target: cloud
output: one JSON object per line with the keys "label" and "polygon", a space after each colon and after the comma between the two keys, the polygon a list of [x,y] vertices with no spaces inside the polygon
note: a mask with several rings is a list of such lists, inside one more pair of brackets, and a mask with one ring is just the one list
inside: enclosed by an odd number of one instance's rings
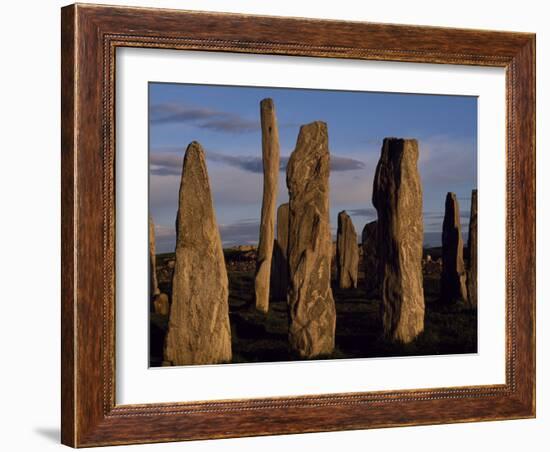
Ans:
{"label": "cloud", "polygon": [[[222,242],[224,247],[239,245],[252,245],[257,244],[259,232],[259,221],[255,219],[243,219],[236,222],[227,224],[222,224],[218,225],[219,230]],[[176,237],[175,227],[171,227],[163,225],[155,225],[156,244],[157,252],[171,252],[175,249]]]}
{"label": "cloud", "polygon": [[[424,219],[439,219],[443,222],[444,215],[444,211],[436,212],[438,211],[425,211],[427,212],[423,212]],[[459,216],[462,218],[469,219],[470,215],[470,211],[468,210],[466,211],[461,211]]]}
{"label": "cloud", "polygon": [[437,186],[450,187],[454,184],[461,184],[470,179],[473,187],[475,185],[477,169],[475,147],[475,141],[461,140],[443,136],[432,136],[419,140],[420,156],[418,165],[424,185],[431,184]]}
{"label": "cloud", "polygon": [[162,153],[151,153],[149,158],[150,172],[151,175],[166,176],[181,176],[183,160],[183,151],[180,155],[172,153],[164,152]]}
{"label": "cloud", "polygon": [[195,107],[172,103],[164,103],[151,106],[150,111],[150,121],[151,125],[173,123],[191,123],[197,127],[218,132],[233,133],[244,133],[253,132],[259,129],[260,125],[259,121],[245,118],[237,114],[213,109]]}
{"label": "cloud", "polygon": [[347,171],[363,169],[365,165],[363,162],[355,159],[345,157],[331,156],[331,171]]}
{"label": "cloud", "polygon": [[350,209],[347,211],[350,215],[354,216],[369,217],[377,217],[377,213],[376,209],[372,208],[363,208],[359,209]]}
{"label": "cloud", "polygon": [[235,223],[219,225],[220,234],[224,246],[240,245],[253,244],[257,244],[259,232],[259,221],[255,219],[244,219]]}
{"label": "cloud", "polygon": [[[167,148],[171,150],[167,152],[151,152],[150,157],[150,170],[151,174],[160,176],[173,175],[181,175],[183,156],[183,151],[178,155],[173,152],[172,148]],[[206,151],[206,157],[209,161],[221,163],[246,171],[254,173],[263,173],[262,156],[228,155],[212,151]],[[361,161],[347,157],[331,156],[331,171],[336,172],[349,171],[363,169],[366,165]],[[280,171],[286,171],[286,167],[288,163],[289,157],[283,156],[280,160]]]}

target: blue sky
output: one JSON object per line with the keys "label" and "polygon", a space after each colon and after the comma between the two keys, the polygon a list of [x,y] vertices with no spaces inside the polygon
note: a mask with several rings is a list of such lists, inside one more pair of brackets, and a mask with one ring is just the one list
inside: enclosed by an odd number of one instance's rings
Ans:
{"label": "blue sky", "polygon": [[[477,103],[476,97],[271,88],[149,83],[150,212],[155,220],[158,252],[172,251],[175,243],[175,220],[182,162],[185,148],[193,140],[199,141],[205,150],[217,217],[224,246],[257,242],[262,194],[261,151],[261,134],[259,120],[259,102],[269,96],[274,100],[279,127],[282,164],[294,149],[300,125],[319,120],[327,122],[331,157],[330,194],[331,224],[335,229],[337,213],[342,210],[349,211],[359,236],[365,223],[377,218],[371,201],[373,177],[384,137],[417,138],[420,150],[419,167],[423,185],[424,225],[427,241],[436,241],[442,225],[445,196],[448,191],[455,192],[460,202],[464,237],[467,230],[471,190],[477,186]],[[278,205],[288,200],[284,170],[280,171]]]}

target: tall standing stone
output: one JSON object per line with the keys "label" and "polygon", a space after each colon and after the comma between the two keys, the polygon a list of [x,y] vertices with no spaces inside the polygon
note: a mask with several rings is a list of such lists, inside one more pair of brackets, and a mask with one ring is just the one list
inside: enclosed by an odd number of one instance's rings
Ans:
{"label": "tall standing stone", "polygon": [[160,294],[160,289],[159,291],[156,269],[156,256],[155,233],[155,228],[153,220],[151,215],[149,215],[148,228],[149,226],[149,291],[151,300],[154,300],[155,297]]}
{"label": "tall standing stone", "polygon": [[378,254],[380,261],[382,304],[381,308],[384,332],[388,338],[397,342],[408,343],[415,339],[424,329],[424,313],[425,309],[423,288],[422,269],[423,224],[422,213],[422,187],[417,165],[419,152],[417,141],[412,139],[385,138],[383,144],[381,154],[376,170],[373,191],[373,202],[378,214]]}
{"label": "tall standing stone", "polygon": [[344,289],[357,287],[357,280],[359,255],[357,235],[352,220],[345,210],[338,213],[337,243],[336,256],[337,280],[339,288]]}
{"label": "tall standing stone", "polygon": [[289,191],[290,224],[289,229],[289,246],[288,250],[290,282],[288,298],[289,312],[289,340],[291,348],[301,357],[309,358],[332,353],[334,349],[336,316],[334,300],[331,288],[330,272],[332,245],[329,215],[329,170],[330,158],[328,144],[327,125],[322,122],[314,122],[301,127],[295,149],[290,157],[287,168],[287,184]]}
{"label": "tall standing stone", "polygon": [[262,152],[264,184],[260,226],[259,242],[257,254],[257,262],[255,280],[255,295],[256,309],[267,314],[269,308],[270,276],[273,252],[275,219],[276,201],[278,190],[278,182],[280,155],[277,123],[273,101],[269,98],[261,101],[260,105],[262,136]]}
{"label": "tall standing stone", "polygon": [[364,275],[364,286],[367,297],[380,297],[380,273],[378,256],[377,221],[373,221],[365,225],[362,232],[363,265]]}
{"label": "tall standing stone", "polygon": [[164,352],[165,360],[173,365],[200,364],[227,362],[231,361],[231,336],[228,309],[228,280],[221,241],[215,215],[203,149],[198,142],[191,142],[187,148],[184,159],[179,196],[179,204],[176,223],[176,255],[172,286],[172,303]]}
{"label": "tall standing stone", "polygon": [[279,300],[286,300],[287,296],[289,280],[288,267],[288,245],[289,211],[289,203],[283,203],[277,210],[277,238],[274,245],[271,280],[271,292],[274,299]]}
{"label": "tall standing stone", "polygon": [[471,204],[469,228],[468,246],[469,262],[469,266],[467,278],[468,302],[471,307],[477,306],[477,261],[478,257],[477,248],[478,244],[477,235],[477,189],[473,189],[471,197]]}
{"label": "tall standing stone", "polygon": [[448,192],[446,198],[442,237],[442,262],[441,285],[441,297],[444,302],[467,301],[466,274],[463,256],[463,252],[464,246],[461,231],[459,204],[455,194]]}

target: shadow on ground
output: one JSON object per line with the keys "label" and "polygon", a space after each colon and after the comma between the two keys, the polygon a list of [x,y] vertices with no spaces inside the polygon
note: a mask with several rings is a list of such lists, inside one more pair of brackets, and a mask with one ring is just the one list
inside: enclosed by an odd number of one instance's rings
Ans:
{"label": "shadow on ground", "polygon": [[[445,305],[439,302],[439,274],[424,274],[424,286],[426,306],[425,331],[415,341],[406,345],[394,343],[383,338],[380,316],[380,300],[368,298],[363,289],[363,282],[360,274],[359,288],[342,290],[333,287],[337,313],[336,332],[336,348],[333,354],[324,358],[334,359],[380,357],[477,353],[477,310],[468,308],[463,304]],[[271,300],[268,315],[257,312],[253,305],[254,283],[254,271],[229,271],[230,295],[229,299],[233,357],[233,363],[267,362],[297,360],[288,350],[288,322],[286,301]],[[162,349],[167,326],[167,317],[151,313],[150,327],[150,366],[162,365]],[[169,279],[164,285],[161,278],[161,290],[170,294]]]}

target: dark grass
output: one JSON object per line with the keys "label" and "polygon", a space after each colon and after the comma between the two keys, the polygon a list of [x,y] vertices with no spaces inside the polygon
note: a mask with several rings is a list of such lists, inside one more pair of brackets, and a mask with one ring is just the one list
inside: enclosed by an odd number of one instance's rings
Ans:
{"label": "dark grass", "polygon": [[[360,274],[359,288],[343,290],[333,287],[337,313],[336,330],[336,347],[334,353],[319,359],[340,359],[477,353],[477,311],[460,304],[444,305],[439,300],[439,274],[424,275],[424,284],[426,307],[425,330],[416,340],[409,344],[394,343],[384,338],[380,317],[380,300],[368,299],[362,287],[362,279]],[[250,271],[229,271],[229,301],[232,338],[233,363],[271,362],[297,360],[288,347],[288,318],[286,301],[271,300],[268,314],[262,314],[254,309],[254,273]],[[150,321],[150,366],[160,366],[162,362],[162,350],[167,324],[167,317],[151,313]],[[160,281],[160,289],[170,295],[170,284]],[[163,265],[163,259],[170,259],[170,254],[159,258],[157,264]]]}

